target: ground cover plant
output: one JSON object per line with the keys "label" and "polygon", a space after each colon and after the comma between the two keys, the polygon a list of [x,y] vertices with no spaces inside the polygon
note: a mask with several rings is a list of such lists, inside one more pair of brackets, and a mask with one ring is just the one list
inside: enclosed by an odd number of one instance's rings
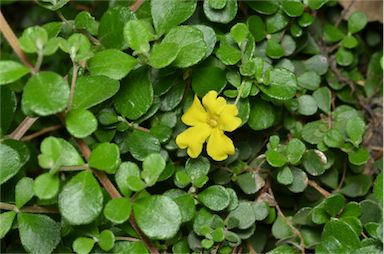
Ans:
{"label": "ground cover plant", "polygon": [[225,0],[170,0],[100,1],[38,0],[34,2],[3,0],[0,18],[1,40],[0,81],[1,108],[0,177],[0,236],[2,253],[268,253],[382,253],[383,174],[382,169],[382,24],[362,11],[351,12],[356,1],[341,5],[334,0],[281,0],[247,1]]}

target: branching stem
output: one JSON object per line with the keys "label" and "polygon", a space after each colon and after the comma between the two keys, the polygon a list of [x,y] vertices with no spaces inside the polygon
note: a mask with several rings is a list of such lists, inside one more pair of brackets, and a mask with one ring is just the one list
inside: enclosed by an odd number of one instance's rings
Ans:
{"label": "branching stem", "polygon": [[275,198],[273,192],[271,188],[269,186],[268,191],[268,192],[275,201],[275,207],[278,212],[278,214],[291,229],[294,234],[300,239],[300,250],[302,254],[305,254],[305,248],[304,239],[300,232],[297,228],[293,226],[290,220],[284,215]]}
{"label": "branching stem", "polygon": [[2,202],[0,202],[0,209],[5,210],[13,211],[17,212],[22,211],[22,212],[35,213],[59,213],[58,209],[43,207],[35,205],[31,206],[27,206],[20,209],[17,208],[16,205],[11,204]]}
{"label": "branching stem", "polygon": [[330,193],[324,189],[314,181],[312,180],[308,180],[308,185],[309,185],[315,189],[320,193],[326,198],[330,195]]}
{"label": "branching stem", "polygon": [[31,72],[34,72],[34,68],[32,64],[29,61],[24,53],[21,49],[19,45],[18,40],[16,36],[6,20],[1,11],[0,12],[0,30],[3,34],[5,38],[8,42],[22,63],[26,66],[31,69]]}
{"label": "branching stem", "polygon": [[27,116],[18,126],[9,136],[9,138],[17,140],[20,140],[28,130],[38,119],[38,117],[35,118]]}

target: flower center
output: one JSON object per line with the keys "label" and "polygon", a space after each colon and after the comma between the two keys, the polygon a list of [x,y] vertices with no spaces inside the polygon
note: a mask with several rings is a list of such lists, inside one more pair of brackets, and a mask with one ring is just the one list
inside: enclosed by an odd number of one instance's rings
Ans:
{"label": "flower center", "polygon": [[216,116],[210,115],[208,119],[208,124],[213,128],[215,128],[218,124],[218,117]]}

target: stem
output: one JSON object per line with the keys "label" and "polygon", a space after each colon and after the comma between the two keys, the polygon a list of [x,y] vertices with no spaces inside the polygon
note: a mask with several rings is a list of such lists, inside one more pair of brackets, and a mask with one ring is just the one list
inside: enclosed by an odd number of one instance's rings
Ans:
{"label": "stem", "polygon": [[42,51],[40,50],[39,49],[37,59],[34,69],[34,73],[40,72],[39,71],[43,61],[44,56]]}
{"label": "stem", "polygon": [[136,0],[134,4],[133,4],[129,7],[132,12],[136,12],[144,2],[144,0]]}
{"label": "stem", "polygon": [[250,254],[257,254],[256,250],[253,248],[252,244],[248,241],[246,241],[246,244]]}
{"label": "stem", "polygon": [[315,189],[320,193],[326,198],[331,194],[316,183],[316,182],[312,180],[308,180],[308,185],[309,185]]}
{"label": "stem", "polygon": [[347,170],[346,162],[344,162],[343,167],[342,177],[340,181],[338,187],[337,185],[336,191],[339,191],[341,188],[344,182],[346,175],[346,168]]}
{"label": "stem", "polygon": [[[108,177],[104,172],[96,170],[92,170],[92,171],[109,194],[112,198],[118,198],[123,197],[112,183]],[[132,213],[129,219],[130,224],[139,236],[146,246],[149,249],[150,253],[159,254],[158,250],[154,247],[150,241],[144,234],[137,225],[134,217],[133,213]],[[76,139],[76,141],[84,157],[85,157],[87,161],[89,157],[91,153],[91,152],[87,144],[81,139]]]}
{"label": "stem", "polygon": [[17,140],[20,140],[28,130],[34,123],[37,119],[38,121],[38,117],[34,118],[30,117],[27,116],[18,126],[10,135],[9,133],[9,138]]}
{"label": "stem", "polygon": [[78,72],[78,67],[76,63],[74,61],[73,64],[73,69],[72,74],[71,87],[69,96],[68,101],[67,112],[71,111],[73,100],[75,89],[76,83]]}
{"label": "stem", "polygon": [[59,129],[63,127],[60,125],[55,125],[53,126],[47,127],[39,131],[29,135],[22,138],[20,139],[23,141],[28,141],[33,140],[33,139],[45,134]]}
{"label": "stem", "polygon": [[341,12],[340,16],[337,21],[336,20],[335,26],[338,27],[345,16],[349,11],[350,9],[353,5],[355,1],[356,0],[352,0],[348,3],[350,4]]}
{"label": "stem", "polygon": [[52,208],[48,208],[35,205],[31,206],[27,206],[20,209],[17,208],[16,205],[11,204],[2,202],[0,202],[0,209],[6,210],[19,212],[19,211],[31,213],[58,213],[60,212],[56,209]]}
{"label": "stem", "polygon": [[238,90],[238,95],[237,95],[234,103],[236,106],[239,101],[244,87],[244,82],[242,82]]}
{"label": "stem", "polygon": [[21,49],[19,45],[18,40],[16,36],[6,20],[1,11],[0,12],[0,30],[3,34],[5,38],[8,42],[22,63],[26,66],[31,69],[32,73],[34,70],[33,65],[31,64],[24,53]]}
{"label": "stem", "polygon": [[117,240],[128,241],[135,242],[140,241],[142,240],[132,237],[116,236],[115,239]]}
{"label": "stem", "polygon": [[286,218],[279,206],[274,196],[272,189],[269,186],[268,191],[271,196],[275,201],[275,208],[277,209],[278,213],[278,214],[291,229],[294,234],[300,239],[300,249],[302,254],[305,254],[305,248],[304,239],[301,234],[299,230],[293,226],[289,219]]}

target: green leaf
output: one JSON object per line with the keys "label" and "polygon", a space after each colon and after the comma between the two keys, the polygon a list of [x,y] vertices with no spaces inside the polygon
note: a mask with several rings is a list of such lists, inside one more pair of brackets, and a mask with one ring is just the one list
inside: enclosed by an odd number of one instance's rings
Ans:
{"label": "green leaf", "polygon": [[204,40],[204,36],[202,32],[198,28],[191,26],[179,26],[173,28],[167,33],[162,42],[163,43],[175,43],[179,45],[180,50],[176,58],[173,63],[176,67],[183,68],[189,67],[197,63],[204,58],[208,50]]}
{"label": "green leaf", "polygon": [[0,61],[0,85],[8,84],[13,82],[19,79],[28,73],[29,73],[29,69],[23,65],[17,62],[9,60],[3,60],[5,61]]}
{"label": "green leaf", "polygon": [[139,178],[140,176],[140,170],[138,166],[135,163],[131,162],[124,162],[122,163],[121,163],[115,175],[115,180],[120,191],[124,196],[130,196],[131,192],[131,191],[128,184],[128,177],[131,176],[135,176]]}
{"label": "green leaf", "polygon": [[103,75],[113,79],[119,80],[125,77],[137,64],[137,60],[133,57],[121,51],[114,49],[106,49],[108,50],[101,51],[95,54],[87,63],[88,69],[92,75]]}
{"label": "green leaf", "polygon": [[153,100],[153,89],[149,78],[149,74],[147,68],[143,67],[130,73],[127,78],[123,82],[123,84],[121,88],[114,99],[114,104],[117,111],[118,112],[129,119],[133,120],[137,119],[146,113],[152,104]]}
{"label": "green leaf", "polygon": [[353,36],[352,35],[348,35],[344,37],[341,43],[343,47],[350,49],[355,48],[359,43],[357,39]]}
{"label": "green leaf", "polygon": [[370,156],[368,150],[367,150],[364,148],[359,148],[359,149],[352,151],[348,153],[348,161],[354,165],[360,166],[365,164],[369,159]]}
{"label": "green leaf", "polygon": [[330,0],[308,0],[308,6],[312,9],[316,10],[320,9],[323,5],[327,3]]}
{"label": "green leaf", "polygon": [[340,217],[342,218],[347,217],[359,217],[361,214],[362,209],[360,204],[353,201],[346,204]]}
{"label": "green leaf", "polygon": [[276,111],[275,107],[270,104],[271,103],[266,102],[260,99],[253,102],[252,102],[249,115],[248,124],[252,129],[257,130],[263,130],[273,126],[276,121],[278,117],[278,113]]}
{"label": "green leaf", "polygon": [[90,34],[95,35],[97,35],[98,31],[99,24],[95,19],[95,18],[91,16],[91,14],[87,11],[80,11],[76,16],[74,22],[74,24],[77,29],[83,29],[87,30]]}
{"label": "green leaf", "polygon": [[181,222],[181,216],[180,211],[176,203],[170,198],[165,196],[164,196],[157,195],[153,196],[150,196],[139,199],[134,203],[133,208],[137,224],[140,228],[149,238],[154,239],[167,239],[171,238],[178,232]]}
{"label": "green leaf", "polygon": [[293,98],[295,95],[297,87],[297,81],[295,75],[291,72],[285,69],[279,68],[275,68],[270,71],[269,76],[270,78],[268,86],[263,85],[259,86],[262,91],[270,97],[279,100],[287,100]]}
{"label": "green leaf", "polygon": [[238,23],[231,27],[230,32],[230,33],[232,37],[239,45],[244,41],[245,41],[249,33],[248,27],[243,23]]}
{"label": "green leaf", "polygon": [[352,144],[357,147],[362,141],[366,126],[365,125],[364,121],[359,117],[355,116],[355,117],[348,119],[347,123],[346,124],[346,132]]}
{"label": "green leaf", "polygon": [[294,138],[290,140],[286,148],[287,157],[289,162],[292,164],[298,164],[300,161],[303,155],[306,150],[306,147],[304,143],[300,140],[296,138]]}
{"label": "green leaf", "polygon": [[336,129],[332,129],[328,131],[324,137],[323,141],[328,147],[335,148],[339,148],[343,147],[344,143],[344,136]]}
{"label": "green leaf", "polygon": [[361,246],[359,238],[357,234],[353,230],[346,222],[337,219],[333,219],[328,223],[326,224],[322,233],[322,240],[320,244],[316,247],[316,252],[338,253],[343,252],[349,252],[360,247]]}
{"label": "green leaf", "polygon": [[176,108],[176,107],[182,100],[184,95],[185,87],[181,78],[177,78],[173,84],[173,85],[166,95],[163,96],[161,101],[160,110],[165,111],[170,111]]}
{"label": "green leaf", "polygon": [[0,158],[8,158],[6,159],[1,159],[0,162],[0,185],[7,181],[15,175],[16,175],[22,166],[23,165],[20,156],[18,152],[11,147],[5,144],[0,144]]}
{"label": "green leaf", "polygon": [[277,180],[280,184],[287,185],[291,184],[293,181],[293,175],[291,169],[287,166],[283,167],[285,168],[280,169],[277,175]]}
{"label": "green leaf", "polygon": [[203,204],[210,209],[214,211],[220,211],[224,209],[229,205],[230,199],[229,193],[227,191],[224,187],[217,185],[212,185],[203,191],[198,194],[198,200]]}
{"label": "green leaf", "polygon": [[305,172],[298,168],[295,167],[291,168],[291,169],[293,176],[293,180],[292,184],[288,185],[288,189],[292,192],[295,193],[299,193],[304,191],[307,186],[308,180],[308,178]]}
{"label": "green leaf", "polygon": [[147,28],[144,20],[130,20],[125,24],[124,29],[124,38],[125,40],[128,44],[130,48],[139,53],[145,53],[149,52],[150,48],[149,41],[151,38],[150,33]]}
{"label": "green leaf", "polygon": [[53,175],[50,173],[45,173],[40,175],[34,180],[33,187],[33,193],[40,199],[50,199],[56,196],[59,190],[60,184],[60,180],[58,175]]}
{"label": "green leaf", "polygon": [[298,85],[306,89],[310,90],[314,90],[318,89],[321,81],[320,76],[316,73],[312,71],[308,71],[310,72],[305,72],[298,77]]}
{"label": "green leaf", "polygon": [[323,36],[325,41],[328,42],[333,43],[337,42],[341,40],[345,37],[345,35],[340,29],[335,26],[327,24],[324,27],[324,34]]}
{"label": "green leaf", "polygon": [[68,0],[49,0],[45,1],[41,0],[39,1],[37,1],[37,3],[45,8],[49,9],[50,10],[55,11],[61,8],[67,3],[70,1]]}
{"label": "green leaf", "polygon": [[380,173],[376,178],[374,185],[373,191],[376,198],[381,205],[383,204],[383,173]]}
{"label": "green leaf", "polygon": [[226,222],[228,229],[236,228],[243,229],[249,228],[251,225],[255,223],[256,219],[254,210],[251,202],[247,202],[244,201],[240,202],[237,208],[229,213],[226,219]]}
{"label": "green leaf", "polygon": [[198,180],[204,177],[206,177],[210,169],[210,163],[208,159],[202,156],[197,157],[199,158],[193,159],[188,159],[185,165],[185,170],[187,174],[190,178],[193,184],[199,183],[198,182]]}
{"label": "green leaf", "polygon": [[316,101],[319,109],[320,109],[326,113],[330,113],[332,95],[330,89],[326,87],[321,87],[319,88],[313,92],[313,97]]}
{"label": "green leaf", "polygon": [[115,237],[112,231],[108,230],[103,230],[98,237],[98,244],[102,250],[106,251],[110,251],[113,248],[115,240]]}
{"label": "green leaf", "polygon": [[22,35],[19,39],[19,43],[22,50],[27,53],[31,53],[42,52],[43,49],[48,40],[48,35],[47,31],[43,28],[38,26],[34,26],[28,28],[24,30]]}
{"label": "green leaf", "polygon": [[262,0],[260,1],[252,1],[246,2],[252,9],[262,14],[270,15],[276,12],[279,8],[279,6],[277,2],[273,0]]}
{"label": "green leaf", "polygon": [[0,214],[0,239],[3,239],[4,237],[8,232],[11,228],[15,217],[16,213],[15,211],[7,211],[9,212],[4,212]]}
{"label": "green leaf", "polygon": [[219,10],[225,7],[226,3],[226,0],[208,0],[209,6],[214,9]]}
{"label": "green leaf", "polygon": [[142,161],[150,154],[160,152],[160,144],[158,139],[149,133],[138,130],[134,130],[132,133],[128,134],[126,140],[129,152],[130,152],[135,159]]}
{"label": "green leaf", "polygon": [[350,176],[345,179],[345,184],[344,186],[340,191],[344,194],[349,197],[358,197],[366,195],[371,187],[372,181],[371,177],[367,175],[358,175],[354,176]]}
{"label": "green leaf", "polygon": [[305,125],[302,130],[301,133],[302,136],[305,141],[311,144],[317,144],[321,142],[328,129],[327,123],[324,122],[320,120],[310,122]]}
{"label": "green leaf", "polygon": [[152,0],[151,3],[151,12],[155,29],[159,36],[167,32],[172,28],[182,23],[192,16],[195,11],[197,5],[196,1],[190,0],[184,0],[176,2],[171,0]]}
{"label": "green leaf", "polygon": [[297,254],[297,250],[292,247],[288,245],[280,245],[278,246],[272,250],[266,253],[269,254]]}
{"label": "green leaf", "polygon": [[38,156],[39,165],[43,168],[55,170],[59,169],[62,166],[75,166],[84,164],[83,160],[75,148],[69,143],[64,139],[52,137],[49,137],[44,139],[40,146],[41,153]]}
{"label": "green leaf", "polygon": [[348,19],[348,29],[349,33],[356,33],[362,30],[367,24],[368,23],[368,19],[365,13],[360,11],[356,11],[358,12],[354,12]]}
{"label": "green leaf", "polygon": [[209,21],[219,23],[226,24],[228,23],[234,19],[237,13],[238,6],[237,5],[237,1],[235,0],[226,0],[226,2],[225,7],[219,10],[215,9],[210,6],[209,0],[204,0],[203,8],[205,16],[207,17]]}
{"label": "green leaf", "polygon": [[325,171],[327,160],[327,156],[326,158],[325,154],[320,151],[316,150],[307,150],[303,157],[303,165],[306,171],[310,174],[314,176],[322,175]]}
{"label": "green leaf", "polygon": [[82,76],[77,80],[76,85],[75,92],[73,100],[73,104],[72,109],[87,109],[100,103],[108,99],[117,93],[120,87],[119,82],[116,80],[111,79],[107,77],[101,76]]}
{"label": "green leaf", "polygon": [[309,95],[302,95],[297,99],[298,103],[298,112],[299,114],[307,116],[312,115],[316,113],[318,108],[317,107],[317,103],[313,97]]}
{"label": "green leaf", "polygon": [[30,78],[24,88],[22,99],[22,107],[24,112],[31,112],[41,116],[46,116],[54,114],[62,111],[66,108],[69,95],[69,88],[67,82],[59,75],[53,72],[40,72]]}
{"label": "green leaf", "polygon": [[127,185],[130,190],[135,192],[139,192],[146,188],[146,183],[142,181],[140,177],[139,176],[131,175],[127,177]]}
{"label": "green leaf", "polygon": [[72,225],[79,225],[88,224],[97,218],[103,209],[103,193],[97,181],[89,171],[83,171],[71,178],[66,184],[59,195],[58,203],[61,215]]}
{"label": "green leaf", "polygon": [[165,167],[165,161],[161,155],[157,153],[156,153],[146,156],[143,162],[143,171],[141,172],[141,176],[147,186],[151,186],[155,184],[157,180],[163,171]]}
{"label": "green leaf", "polygon": [[318,74],[319,75],[323,75],[328,72],[327,71],[329,66],[328,63],[328,61],[326,57],[322,55],[314,55],[303,62],[305,67],[308,71],[312,71]]}
{"label": "green leaf", "polygon": [[250,16],[247,20],[248,29],[253,36],[256,42],[262,41],[266,36],[265,25],[263,19],[258,16],[254,15],[256,16]]}
{"label": "green leaf", "polygon": [[164,193],[164,195],[170,197],[178,206],[180,210],[181,216],[181,222],[185,222],[189,221],[193,219],[195,215],[195,209],[196,211],[195,204],[195,200],[192,195],[184,192],[177,189],[171,189]]}
{"label": "green leaf", "polygon": [[293,235],[293,233],[291,229],[286,223],[284,219],[280,216],[278,216],[272,226],[272,235],[277,239],[282,239],[287,238]]}
{"label": "green leaf", "polygon": [[217,39],[216,38],[216,34],[214,29],[209,26],[198,24],[200,25],[194,25],[194,27],[200,30],[203,34],[205,43],[207,47],[207,51],[206,52],[205,57],[207,57],[211,55],[215,47]]}
{"label": "green leaf", "polygon": [[27,202],[31,200],[34,195],[33,188],[33,179],[28,177],[22,177],[17,183],[15,187],[15,201],[17,208],[20,208],[24,206]]}
{"label": "green leaf", "polygon": [[17,218],[19,231],[21,242],[26,251],[30,253],[51,253],[59,243],[61,238],[60,231],[60,225],[50,218],[48,216],[42,215],[19,213]]}
{"label": "green leaf", "polygon": [[89,110],[83,109],[79,109],[70,111],[66,116],[65,122],[67,130],[71,134],[75,137],[80,138],[84,138],[92,134],[97,128],[97,120],[95,116]]}
{"label": "green leaf", "polygon": [[226,39],[224,39],[220,41],[220,45],[217,51],[216,50],[216,55],[220,61],[226,65],[233,65],[237,63],[241,58],[241,54],[240,50],[228,43]]}
{"label": "green leaf", "polygon": [[159,69],[163,68],[171,64],[176,58],[179,53],[180,49],[178,44],[171,42],[167,43],[165,43],[155,44],[152,48],[149,58],[149,64],[153,67]]}
{"label": "green leaf", "polygon": [[292,17],[296,17],[301,16],[304,10],[304,4],[299,0],[288,0],[282,2],[282,8],[285,13],[289,16]]}
{"label": "green leaf", "polygon": [[100,143],[94,150],[93,149],[89,158],[89,166],[106,172],[110,174],[111,174],[115,173],[117,169],[121,162],[120,157],[119,149],[117,145],[112,143]]}
{"label": "green leaf", "polygon": [[88,39],[85,35],[79,33],[75,33],[70,36],[67,40],[64,40],[60,41],[60,46],[63,51],[69,54],[72,61],[80,61],[89,59],[93,54],[91,51],[91,44]]}
{"label": "green leaf", "polygon": [[107,48],[112,48],[121,49],[125,48],[126,45],[123,34],[124,26],[128,21],[134,19],[135,17],[134,13],[127,7],[117,5],[108,9],[103,15],[100,20],[98,32],[98,37],[100,38],[100,42]]}
{"label": "green leaf", "polygon": [[266,32],[270,34],[275,33],[285,28],[288,24],[289,20],[288,18],[282,11],[278,11],[278,12],[271,16],[269,16],[267,17],[265,22],[266,26]]}
{"label": "green leaf", "polygon": [[75,252],[79,254],[86,254],[90,253],[94,246],[95,242],[93,239],[85,237],[79,237],[72,243],[72,247]]}
{"label": "green leaf", "polygon": [[269,57],[273,59],[278,59],[285,55],[284,54],[284,49],[280,44],[279,42],[273,39],[271,39],[267,41],[266,52]]}
{"label": "green leaf", "polygon": [[8,130],[13,120],[14,116],[14,112],[16,111],[17,103],[16,97],[14,92],[6,86],[0,86],[0,101],[1,115],[0,128],[0,132],[3,136]]}
{"label": "green leaf", "polygon": [[253,194],[257,192],[261,187],[262,186],[257,186],[257,181],[256,183],[255,175],[249,172],[248,172],[238,175],[236,181],[239,186],[244,193],[249,194]]}
{"label": "green leaf", "polygon": [[354,59],[353,53],[349,51],[341,47],[340,47],[336,54],[336,61],[339,65],[343,66],[347,66],[351,65]]}
{"label": "green leaf", "polygon": [[265,153],[267,161],[272,167],[281,167],[285,165],[288,161],[288,158],[283,154],[277,151],[271,150],[269,150]]}
{"label": "green leaf", "polygon": [[194,73],[192,77],[192,88],[196,95],[200,97],[204,96],[206,94],[211,90],[216,90],[214,91],[220,92],[225,86],[227,82],[225,75],[225,71],[221,68],[214,65],[210,65],[206,66],[201,66],[194,69]]}

